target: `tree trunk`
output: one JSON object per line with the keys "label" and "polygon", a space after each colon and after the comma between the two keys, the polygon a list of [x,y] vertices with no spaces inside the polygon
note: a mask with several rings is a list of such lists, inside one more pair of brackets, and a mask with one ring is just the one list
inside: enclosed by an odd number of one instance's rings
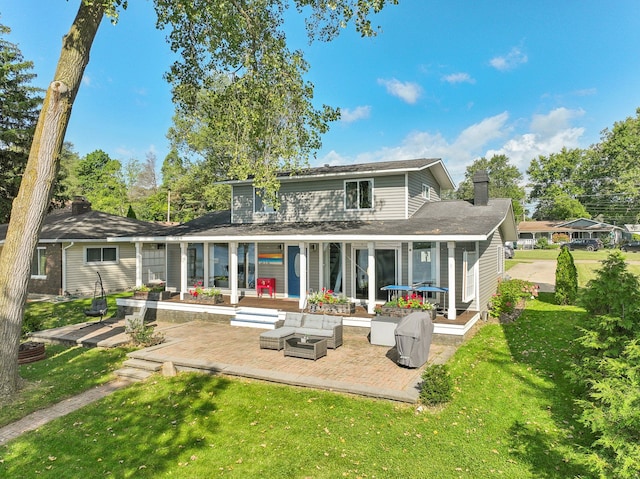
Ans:
{"label": "tree trunk", "polygon": [[10,396],[16,392],[19,378],[18,354],[24,308],[32,260],[44,218],[48,208],[53,184],[55,180],[59,164],[59,157],[72,108],[85,68],[88,63],[90,49],[104,13],[104,2],[94,2],[90,5],[81,2],[77,15],[68,33],[63,39],[63,45],[54,80],[48,88],[36,128],[27,165],[24,173],[19,192],[13,203],[10,221],[4,246],[0,255],[0,397]]}

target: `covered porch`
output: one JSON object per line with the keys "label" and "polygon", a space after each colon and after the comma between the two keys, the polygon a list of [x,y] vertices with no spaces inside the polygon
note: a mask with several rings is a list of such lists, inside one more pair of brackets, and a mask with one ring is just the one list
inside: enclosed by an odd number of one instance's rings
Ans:
{"label": "covered porch", "polygon": [[413,236],[394,240],[363,238],[309,238],[302,241],[289,237],[269,238],[248,236],[242,239],[221,237],[216,239],[192,238],[188,241],[169,238],[165,243],[152,244],[141,241],[136,241],[136,286],[159,280],[165,281],[167,289],[179,294],[181,300],[187,299],[190,291],[196,286],[219,289],[225,296],[228,305],[239,307],[250,298],[286,299],[297,303],[297,310],[305,310],[308,306],[309,294],[325,289],[346,297],[370,316],[374,314],[376,307],[386,301],[388,294],[385,288],[391,285],[406,285],[410,288],[426,285],[444,288],[448,294],[426,293],[431,302],[437,302],[443,318],[454,322],[460,311],[481,311],[479,258],[483,247],[482,238],[468,237],[461,241],[436,241],[431,238]]}

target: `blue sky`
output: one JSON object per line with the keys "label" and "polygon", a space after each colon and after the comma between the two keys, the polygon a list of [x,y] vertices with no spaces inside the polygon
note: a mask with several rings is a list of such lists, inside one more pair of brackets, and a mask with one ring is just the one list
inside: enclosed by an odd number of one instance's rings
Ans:
{"label": "blue sky", "polygon": [[[311,67],[308,78],[315,85],[315,101],[342,108],[343,116],[323,138],[323,147],[312,164],[349,164],[357,162],[442,157],[456,184],[463,178],[466,167],[476,158],[503,152],[524,172],[532,158],[560,151],[561,147],[586,147],[598,141],[602,130],[634,114],[640,103],[640,4],[637,0],[499,1],[477,0],[400,0],[401,5],[388,7],[373,20],[383,28],[377,38],[363,39],[349,28],[334,42],[307,44],[300,19],[292,14],[285,29],[293,47],[303,49]],[[169,88],[162,78],[173,58],[162,33],[157,30],[151,1],[132,0],[116,26],[104,21],[99,29],[66,136],[81,156],[99,148],[123,162],[133,158],[143,161],[147,152],[154,151],[160,165],[168,151],[166,136],[173,113]],[[13,29],[8,40],[18,44],[26,59],[34,61],[38,86],[45,87],[53,78],[63,35],[68,30],[80,0],[0,0],[0,22]]]}

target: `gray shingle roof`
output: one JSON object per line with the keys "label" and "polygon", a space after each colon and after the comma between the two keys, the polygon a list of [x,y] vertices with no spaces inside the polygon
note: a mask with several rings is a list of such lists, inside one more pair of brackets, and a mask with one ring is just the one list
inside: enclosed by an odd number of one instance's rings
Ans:
{"label": "gray shingle roof", "polygon": [[487,206],[475,206],[466,201],[457,200],[426,203],[409,219],[374,221],[306,222],[247,224],[231,224],[230,210],[211,213],[187,223],[167,229],[165,235],[175,237],[227,237],[258,236],[324,236],[329,235],[352,236],[434,236],[438,237],[455,236],[486,236],[498,227],[511,212],[511,201],[507,199],[492,199]]}
{"label": "gray shingle roof", "polygon": [[[40,241],[53,242],[71,240],[103,240],[107,238],[121,237],[156,236],[163,234],[167,227],[134,219],[112,215],[107,213],[96,211],[89,211],[81,214],[73,215],[70,207],[54,210],[45,217],[40,236]],[[3,223],[0,227],[0,241],[4,240],[6,236],[8,225]]]}

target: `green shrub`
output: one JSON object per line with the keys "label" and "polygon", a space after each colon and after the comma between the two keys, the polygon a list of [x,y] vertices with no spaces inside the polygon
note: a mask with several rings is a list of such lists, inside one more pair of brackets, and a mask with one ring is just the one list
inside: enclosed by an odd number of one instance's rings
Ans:
{"label": "green shrub", "polygon": [[448,402],[452,399],[453,384],[446,365],[429,365],[424,371],[422,375],[422,381],[420,395],[420,399],[423,404],[430,405],[435,405]]}
{"label": "green shrub", "polygon": [[538,239],[536,243],[537,248],[542,249],[548,249],[549,245],[548,239],[546,237],[542,237]]}
{"label": "green shrub", "polygon": [[627,266],[619,252],[612,252],[603,263],[603,267],[596,272],[596,277],[588,283],[582,299],[590,314],[580,329],[583,335],[576,340],[575,362],[566,374],[570,380],[584,390],[583,399],[576,401],[581,410],[578,419],[596,436],[584,463],[600,478],[637,478],[640,467],[640,445],[637,440],[640,435],[640,296],[638,292],[639,278],[627,271]]}
{"label": "green shrub", "polygon": [[568,248],[562,248],[558,256],[555,278],[555,300],[556,304],[565,305],[569,305],[574,304],[577,298],[578,288],[578,276],[572,255]]}
{"label": "green shrub", "polygon": [[500,318],[501,316],[513,313],[519,302],[523,299],[530,299],[538,296],[538,287],[532,283],[521,279],[511,279],[509,280],[501,281],[498,286],[497,292],[493,295],[489,305],[489,314],[493,317]]}
{"label": "green shrub", "polygon": [[41,330],[43,326],[44,321],[41,315],[37,314],[30,314],[27,312],[25,312],[22,324],[22,336],[25,337],[30,333]]}
{"label": "green shrub", "polygon": [[596,277],[587,283],[585,291],[581,298],[581,302],[587,311],[596,315],[609,315],[624,316],[632,306],[640,303],[640,278],[627,270],[627,265],[622,254],[618,251],[612,251],[602,263],[602,267],[596,271]]}

